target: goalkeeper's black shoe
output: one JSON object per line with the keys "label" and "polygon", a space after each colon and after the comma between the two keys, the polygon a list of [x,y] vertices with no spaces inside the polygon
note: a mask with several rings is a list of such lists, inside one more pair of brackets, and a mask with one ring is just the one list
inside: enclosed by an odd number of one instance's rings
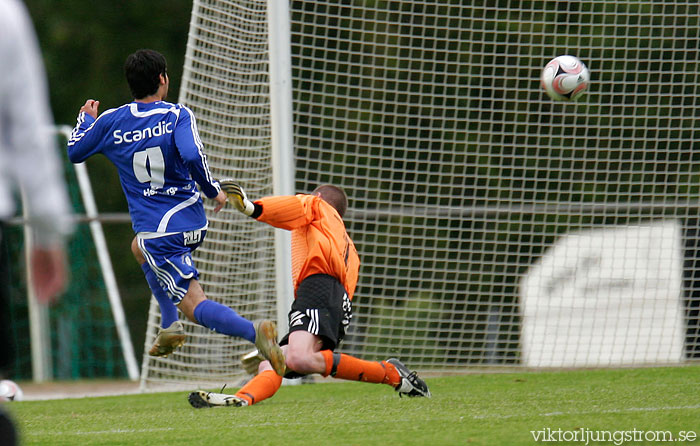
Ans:
{"label": "goalkeeper's black shoe", "polygon": [[402,362],[395,358],[390,358],[386,362],[393,365],[399,373],[401,380],[396,389],[400,396],[406,395],[410,397],[430,397],[431,394],[425,381],[418,377],[415,371],[411,372]]}
{"label": "goalkeeper's black shoe", "polygon": [[248,401],[242,398],[232,395],[220,393],[208,392],[200,390],[189,393],[188,402],[195,408],[219,407],[226,406],[235,406],[237,407],[248,406]]}

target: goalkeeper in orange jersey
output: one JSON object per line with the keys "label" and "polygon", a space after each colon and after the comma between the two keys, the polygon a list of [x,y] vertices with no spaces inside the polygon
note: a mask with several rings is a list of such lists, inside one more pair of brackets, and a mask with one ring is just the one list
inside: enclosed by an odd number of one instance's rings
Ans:
{"label": "goalkeeper in orange jersey", "polygon": [[[351,303],[357,282],[360,262],[355,246],[348,235],[342,218],[348,206],[347,196],[341,188],[331,185],[321,185],[310,194],[268,197],[252,202],[240,186],[229,180],[221,180],[220,184],[228,198],[239,211],[257,220],[292,232],[292,270],[295,299],[289,313],[289,332],[280,342],[286,358],[287,371],[284,377],[295,378],[316,373],[341,379],[391,385],[401,395],[429,397],[430,393],[426,383],[397,359],[392,358],[381,362],[363,360],[352,356],[335,352],[345,334],[351,318]],[[282,384],[282,377],[275,373],[267,360],[259,364],[258,374],[234,395],[201,391],[192,392],[189,396],[190,404],[196,408],[216,406],[246,406],[257,403],[275,394]]]}

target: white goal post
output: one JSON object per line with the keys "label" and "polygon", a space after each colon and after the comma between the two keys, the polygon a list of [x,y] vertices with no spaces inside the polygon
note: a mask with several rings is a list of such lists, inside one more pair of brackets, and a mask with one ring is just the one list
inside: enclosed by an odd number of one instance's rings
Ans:
{"label": "white goal post", "polygon": [[[194,1],[180,101],[194,109],[214,174],[239,179],[252,198],[286,191],[305,192],[324,182],[345,187],[351,201],[346,225],[357,245],[362,263],[351,328],[340,350],[371,360],[399,356],[409,365],[423,372],[456,373],[476,368],[646,365],[682,363],[700,359],[700,207],[700,151],[695,150],[700,102],[698,54],[699,7],[683,1],[655,2],[471,2],[398,0],[377,2],[275,1],[283,15],[269,15],[267,0]],[[227,211],[212,216],[208,239],[196,256],[206,294],[250,318],[283,316],[277,271],[281,260],[277,232]],[[219,384],[245,377],[237,358],[250,347],[187,323],[188,339],[185,349],[164,360],[145,357],[141,382],[147,389],[163,384]],[[554,55],[574,54],[590,67],[592,82],[578,103],[554,103],[540,90],[539,71]],[[151,343],[159,317],[153,307],[146,342]],[[287,80],[274,77],[290,71],[290,85],[277,91]],[[279,160],[292,170],[276,171]]]}

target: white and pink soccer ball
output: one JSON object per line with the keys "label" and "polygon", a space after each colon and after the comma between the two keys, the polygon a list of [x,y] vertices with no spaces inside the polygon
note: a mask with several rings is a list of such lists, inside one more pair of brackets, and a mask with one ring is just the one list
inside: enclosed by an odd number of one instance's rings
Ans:
{"label": "white and pink soccer ball", "polygon": [[586,89],[590,81],[590,72],[584,63],[575,56],[567,55],[563,55],[555,58],[548,62],[542,71],[541,76],[541,85],[550,98],[560,101],[573,101],[580,97]]}
{"label": "white and pink soccer ball", "polygon": [[21,389],[14,381],[8,380],[0,380],[0,402],[13,401],[21,401],[23,398],[23,393]]}

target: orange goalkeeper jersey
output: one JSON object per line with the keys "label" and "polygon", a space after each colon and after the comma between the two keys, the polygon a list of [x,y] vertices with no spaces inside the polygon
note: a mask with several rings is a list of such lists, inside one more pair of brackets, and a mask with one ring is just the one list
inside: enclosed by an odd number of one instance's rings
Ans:
{"label": "orange goalkeeper jersey", "polygon": [[274,226],[291,231],[291,239],[292,274],[295,293],[299,285],[305,278],[314,274],[326,274],[337,278],[342,284],[348,294],[348,298],[352,299],[358,279],[360,261],[354,244],[348,235],[343,220],[332,206],[316,195],[299,194],[295,196],[280,196],[266,197],[255,201],[256,205],[262,205],[262,212],[256,219]]}

